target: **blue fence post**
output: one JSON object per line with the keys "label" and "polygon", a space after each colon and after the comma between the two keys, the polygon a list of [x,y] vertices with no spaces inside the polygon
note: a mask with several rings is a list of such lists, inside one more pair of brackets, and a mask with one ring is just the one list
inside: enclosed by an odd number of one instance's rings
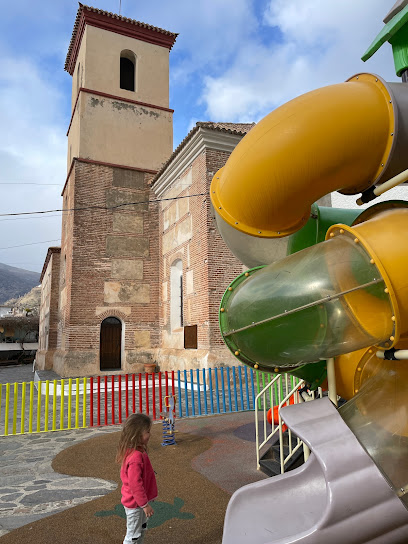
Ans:
{"label": "blue fence post", "polygon": [[210,398],[211,414],[214,414],[214,406],[213,395],[212,376],[212,370],[213,369],[209,368],[209,378],[210,394]]}
{"label": "blue fence post", "polygon": [[206,380],[205,369],[202,369],[203,379],[204,398],[204,404],[205,414],[208,415],[207,397]]}
{"label": "blue fence post", "polygon": [[233,376],[233,381],[234,393],[235,411],[238,411],[238,406],[237,393],[236,374],[236,368],[234,367],[232,368]]}
{"label": "blue fence post", "polygon": [[178,396],[179,414],[180,419],[182,416],[182,412],[181,393],[181,378],[180,371],[179,369],[177,373],[178,379]]}
{"label": "blue fence post", "polygon": [[201,399],[200,384],[199,369],[196,369],[197,386],[198,406],[198,410],[200,417],[201,415]]}
{"label": "blue fence post", "polygon": [[218,368],[216,368],[214,369],[215,377],[216,393],[217,411],[218,415],[220,412],[219,393],[218,378]]}
{"label": "blue fence post", "polygon": [[191,390],[192,409],[192,415],[195,416],[195,399],[194,388],[193,371],[194,370],[190,369],[190,378],[191,384],[190,382]]}
{"label": "blue fence post", "polygon": [[224,367],[222,367],[220,368],[221,378],[222,397],[223,405],[223,410],[225,414],[226,412],[226,402],[225,393],[224,374]]}
{"label": "blue fence post", "polygon": [[184,381],[185,397],[186,413],[186,417],[188,417],[189,416],[188,401],[187,381],[187,373],[185,369],[184,372]]}
{"label": "blue fence post", "polygon": [[228,366],[227,368],[227,382],[228,391],[229,407],[229,411],[232,412],[233,410],[232,406],[231,393],[230,373],[230,369]]}
{"label": "blue fence post", "polygon": [[241,410],[244,410],[243,390],[242,373],[242,368],[240,367],[238,367],[238,371],[240,388],[240,402]]}
{"label": "blue fence post", "polygon": [[253,403],[252,409],[255,409],[255,396],[254,379],[254,372],[252,368],[250,370],[251,385],[252,391],[252,405]]}

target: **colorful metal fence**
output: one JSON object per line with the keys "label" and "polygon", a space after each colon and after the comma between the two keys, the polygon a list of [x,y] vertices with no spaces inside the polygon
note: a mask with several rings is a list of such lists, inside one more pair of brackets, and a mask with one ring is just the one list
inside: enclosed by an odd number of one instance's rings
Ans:
{"label": "colorful metal fence", "polygon": [[153,420],[160,419],[163,409],[164,398],[170,394],[176,397],[175,415],[180,418],[253,410],[255,395],[272,379],[274,375],[254,371],[247,367],[238,366],[163,372],[148,374],[106,375],[94,377],[0,384],[0,436],[45,432],[70,429],[121,424],[131,413],[142,412],[150,415]]}

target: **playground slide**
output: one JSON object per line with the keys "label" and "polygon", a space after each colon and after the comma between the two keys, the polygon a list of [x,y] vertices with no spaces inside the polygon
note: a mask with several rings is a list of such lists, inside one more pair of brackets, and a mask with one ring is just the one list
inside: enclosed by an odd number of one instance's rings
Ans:
{"label": "playground slide", "polygon": [[[366,190],[385,181],[396,172],[408,167],[408,155],[405,151],[408,144],[408,86],[400,83],[388,84],[372,74],[358,74],[342,84],[334,85],[308,93],[275,110],[256,125],[238,145],[223,168],[214,177],[211,187],[211,196],[221,234],[227,234],[226,242],[232,247],[231,232],[235,230],[247,239],[240,247],[253,246],[252,240],[288,237],[306,225],[314,201],[335,189],[351,195]],[[223,300],[220,315],[220,326],[226,344],[239,360],[253,367],[276,372],[375,345],[384,350],[397,346],[401,335],[408,334],[408,300],[403,271],[407,264],[408,252],[403,250],[407,243],[401,233],[408,228],[408,208],[393,208],[376,213],[366,221],[351,227],[344,224],[330,228],[325,242],[283,258],[280,251],[271,264],[262,269],[250,271],[246,280],[235,289],[230,287]]]}
{"label": "playground slide", "polygon": [[312,448],[313,452],[308,461],[301,467],[285,474],[245,486],[234,493],[229,503],[225,518],[223,544],[319,544],[348,542],[346,544],[402,544],[408,542],[408,513],[377,467],[352,433],[327,397],[313,402],[282,408],[281,413],[289,427]]}
{"label": "playground slide", "polygon": [[[351,222],[330,223],[325,240],[296,251],[296,235],[307,230],[314,202],[335,190],[350,195],[362,192],[362,199],[369,201],[373,189],[408,167],[408,84],[389,84],[372,74],[357,74],[344,83],[309,92],[272,112],[252,129],[236,148],[223,168],[214,176],[210,191],[218,227],[229,248],[248,266],[255,266],[230,285],[220,306],[220,327],[226,345],[242,363],[256,369],[275,372],[291,372],[301,365],[311,366],[329,357],[338,357],[339,376],[350,399],[342,419],[338,412],[330,413],[328,399],[281,410],[284,421],[313,449],[311,459],[297,471],[240,489],[231,499],[226,516],[223,544],[246,542],[287,544],[297,542],[402,543],[408,541],[408,514],[400,499],[408,492],[408,475],[402,470],[408,449],[405,397],[395,394],[400,383],[405,392],[408,376],[402,365],[374,364],[370,354],[403,347],[408,340],[408,285],[405,278],[408,262],[408,210],[406,202],[376,205]],[[378,418],[378,405],[388,414]]]}

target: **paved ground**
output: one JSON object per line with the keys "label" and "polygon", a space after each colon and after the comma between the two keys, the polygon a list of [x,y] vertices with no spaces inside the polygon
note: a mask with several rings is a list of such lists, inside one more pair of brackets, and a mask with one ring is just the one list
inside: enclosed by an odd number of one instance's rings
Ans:
{"label": "paved ground", "polygon": [[[83,429],[28,435],[12,436],[0,438],[0,449],[2,460],[0,468],[0,536],[5,535],[14,529],[105,495],[117,487],[117,483],[96,478],[74,477],[55,473],[51,466],[52,461],[58,453],[75,444],[83,442],[91,438],[118,431],[121,427],[113,426],[96,429]],[[213,445],[192,460],[192,468],[222,489],[230,494],[242,485],[264,478],[263,474],[256,471],[254,436],[254,412],[242,412],[233,414],[177,420],[177,428],[178,432],[209,438]]]}
{"label": "paved ground", "polygon": [[19,383],[33,381],[34,379],[34,373],[31,365],[13,365],[9,366],[0,366],[0,384],[19,382]]}
{"label": "paved ground", "polygon": [[89,478],[75,478],[55,473],[51,466],[52,459],[61,451],[70,446],[101,434],[114,431],[118,431],[118,427],[108,427],[100,429],[89,429],[44,433],[0,438],[0,453],[1,457],[0,474],[0,536],[16,528],[49,515],[88,501],[103,495],[116,488],[116,484],[101,480]]}

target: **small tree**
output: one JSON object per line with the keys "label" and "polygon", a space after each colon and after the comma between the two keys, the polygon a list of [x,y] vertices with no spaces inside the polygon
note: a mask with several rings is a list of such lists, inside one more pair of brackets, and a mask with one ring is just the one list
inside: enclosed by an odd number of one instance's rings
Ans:
{"label": "small tree", "polygon": [[0,318],[0,341],[4,342],[8,341],[12,343],[19,343],[21,348],[21,352],[18,357],[18,361],[23,361],[27,355],[27,351],[24,347],[25,343],[38,341],[39,327],[39,316],[27,315],[25,316],[5,316]]}

